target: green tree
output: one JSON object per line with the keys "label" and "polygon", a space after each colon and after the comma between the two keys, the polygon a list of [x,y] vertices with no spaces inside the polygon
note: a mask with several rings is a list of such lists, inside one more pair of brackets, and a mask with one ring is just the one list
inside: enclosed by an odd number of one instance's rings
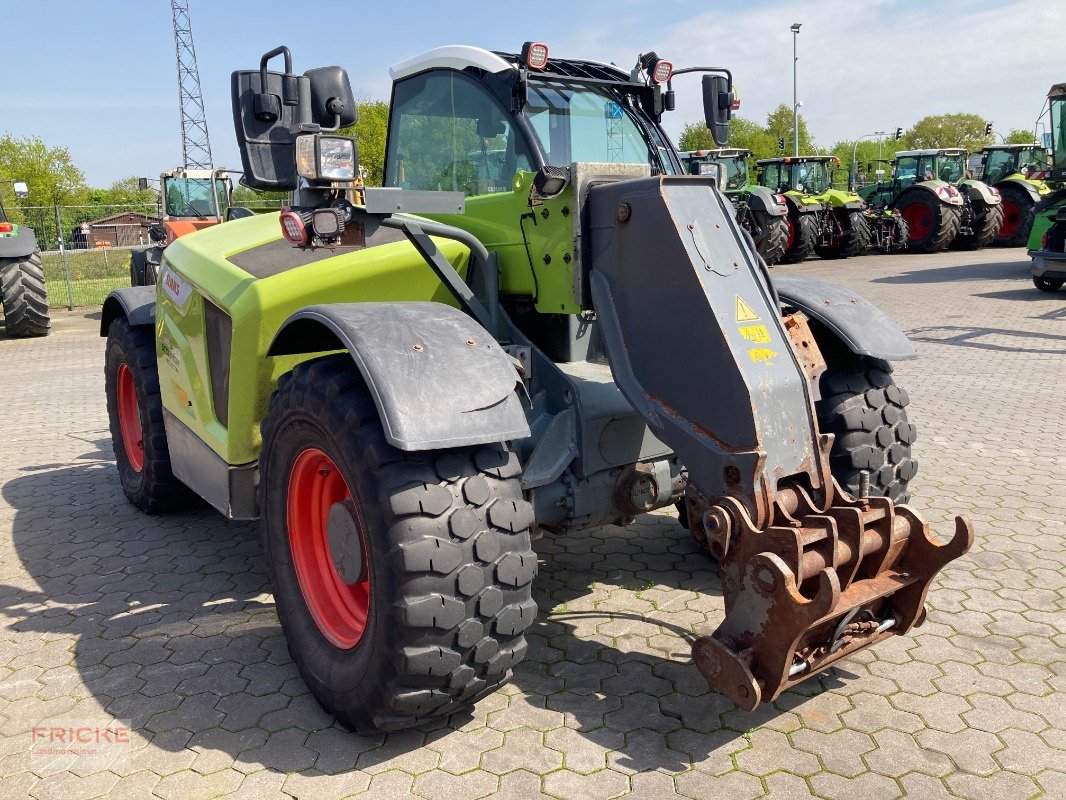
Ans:
{"label": "green tree", "polygon": [[[730,138],[727,146],[751,150],[756,159],[770,158],[781,154],[777,139],[756,122],[735,115],[729,122]],[[718,146],[714,142],[710,132],[702,122],[685,124],[679,142],[679,149],[687,151],[713,149]]]}
{"label": "green tree", "polygon": [[1028,129],[1021,129],[1013,128],[1004,138],[1005,143],[1010,144],[1031,144],[1035,141],[1033,131]]}
{"label": "green tree", "polygon": [[361,165],[368,170],[367,185],[379,186],[383,183],[385,151],[388,126],[389,104],[384,101],[362,100],[357,103],[357,120],[355,124],[341,129],[339,134],[356,138],[359,150],[359,160]]}
{"label": "green tree", "polygon": [[984,135],[985,127],[990,122],[977,114],[965,113],[953,113],[927,116],[921,119],[905,133],[904,140],[908,148],[918,149],[933,148],[963,147],[973,152],[992,142],[995,137]]}
{"label": "green tree", "polygon": [[[787,104],[781,104],[768,114],[765,126],[765,130],[771,137],[776,148],[779,139],[785,139],[785,154],[792,154],[793,148],[793,116],[792,109]],[[799,137],[799,155],[806,155],[819,154],[820,151],[816,148],[808,130],[806,122],[801,113],[798,117]]]}
{"label": "green tree", "polygon": [[157,201],[158,193],[154,188],[139,189],[139,177],[131,176],[113,182],[108,189],[87,189],[84,194],[84,201],[93,205],[140,205],[153,204]]}
{"label": "green tree", "polygon": [[83,172],[76,167],[68,150],[61,147],[48,147],[40,137],[15,138],[8,133],[0,136],[0,181],[20,180],[28,183],[29,197],[15,201],[9,183],[0,183],[0,190],[4,191],[4,202],[10,213],[15,203],[24,207],[57,204],[72,204],[83,200],[86,187]]}
{"label": "green tree", "polygon": [[706,150],[717,148],[710,131],[703,122],[685,123],[678,144],[679,149],[683,151]]}

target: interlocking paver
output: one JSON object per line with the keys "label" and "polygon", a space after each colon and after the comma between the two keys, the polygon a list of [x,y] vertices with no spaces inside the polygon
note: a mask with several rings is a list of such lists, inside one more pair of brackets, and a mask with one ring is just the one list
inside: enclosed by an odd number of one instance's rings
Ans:
{"label": "interlocking paver", "polygon": [[[692,664],[685,634],[712,629],[723,613],[718,569],[698,552],[671,513],[644,514],[626,529],[614,526],[538,540],[541,563],[535,589],[541,612],[529,635],[530,653],[509,688],[426,730],[362,738],[338,727],[318,706],[296,673],[277,622],[255,525],[226,523],[208,510],[145,518],[127,505],[118,487],[102,400],[102,349],[93,318],[57,312],[55,334],[41,341],[0,340],[6,379],[0,391],[0,623],[0,797],[184,797],[443,798],[480,796],[577,798],[750,797],[894,798],[1066,796],[1066,658],[1066,447],[1061,438],[1061,387],[1066,380],[1066,318],[1060,297],[1031,290],[1020,249],[962,254],[817,262],[779,270],[839,280],[877,303],[911,335],[922,358],[896,365],[897,379],[911,394],[910,416],[919,427],[914,503],[942,533],[958,510],[972,515],[979,535],[973,552],[946,570],[931,593],[928,623],[791,690],[749,715],[711,691]],[[130,744],[88,759],[70,754],[44,758],[28,753],[30,729],[45,719],[130,720]]]}

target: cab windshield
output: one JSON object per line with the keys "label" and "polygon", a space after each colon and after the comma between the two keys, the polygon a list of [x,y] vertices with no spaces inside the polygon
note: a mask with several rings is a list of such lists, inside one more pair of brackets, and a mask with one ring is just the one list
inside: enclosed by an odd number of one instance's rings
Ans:
{"label": "cab windshield", "polygon": [[[210,178],[169,177],[164,179],[163,189],[165,201],[165,212],[168,217],[189,217],[202,219],[215,217],[216,208],[211,196],[211,188],[212,182]],[[227,188],[225,180],[219,179],[214,182],[218,198],[218,210],[224,211],[227,199]]]}
{"label": "cab windshield", "polygon": [[[567,166],[573,162],[647,164],[653,174],[673,171],[667,143],[662,141],[655,129],[642,127],[632,110],[627,108],[608,90],[597,86],[532,79],[528,83],[526,104],[523,110],[543,148],[547,163],[554,166]],[[653,141],[654,147],[650,146],[644,130]]]}
{"label": "cab windshield", "polygon": [[792,168],[792,186],[798,191],[808,194],[822,194],[830,187],[830,181],[826,163],[819,161],[799,162],[794,164]]}
{"label": "cab windshield", "polygon": [[1057,98],[1050,101],[1051,117],[1052,143],[1054,166],[1056,170],[1066,169],[1066,98]]}
{"label": "cab windshield", "polygon": [[1048,161],[1047,151],[1042,148],[1027,148],[1016,150],[994,150],[988,153],[984,167],[983,180],[988,183],[996,183],[1015,173],[1019,173],[1026,177],[1035,177],[1046,170]]}

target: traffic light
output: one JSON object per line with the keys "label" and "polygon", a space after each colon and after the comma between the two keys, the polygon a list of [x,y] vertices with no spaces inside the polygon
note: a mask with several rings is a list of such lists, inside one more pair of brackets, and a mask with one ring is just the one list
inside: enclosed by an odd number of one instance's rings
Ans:
{"label": "traffic light", "polygon": [[984,135],[987,137],[992,135],[993,127],[992,123],[986,123],[984,130]]}
{"label": "traffic light", "polygon": [[897,141],[901,139],[903,134],[903,130],[902,127],[896,127],[894,137]]}
{"label": "traffic light", "polygon": [[782,150],[786,149],[785,148],[785,141],[783,137],[779,137],[779,148]]}

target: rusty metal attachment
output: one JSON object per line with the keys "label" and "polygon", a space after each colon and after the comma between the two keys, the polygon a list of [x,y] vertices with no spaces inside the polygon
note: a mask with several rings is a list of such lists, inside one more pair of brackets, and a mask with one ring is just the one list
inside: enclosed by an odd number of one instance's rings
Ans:
{"label": "rusty metal attachment", "polygon": [[801,488],[782,489],[775,505],[775,523],[763,530],[755,529],[741,504],[728,498],[704,510],[699,520],[708,550],[720,560],[726,609],[725,619],[712,635],[697,638],[693,646],[693,661],[710,684],[746,711],[773,700],[785,689],[818,673],[848,655],[924,622],[925,598],[932,581],[940,569],[969,550],[975,537],[970,522],[957,516],[955,535],[944,545],[932,538],[928,524],[908,507],[880,497],[853,499],[834,482],[832,503],[822,512]]}

